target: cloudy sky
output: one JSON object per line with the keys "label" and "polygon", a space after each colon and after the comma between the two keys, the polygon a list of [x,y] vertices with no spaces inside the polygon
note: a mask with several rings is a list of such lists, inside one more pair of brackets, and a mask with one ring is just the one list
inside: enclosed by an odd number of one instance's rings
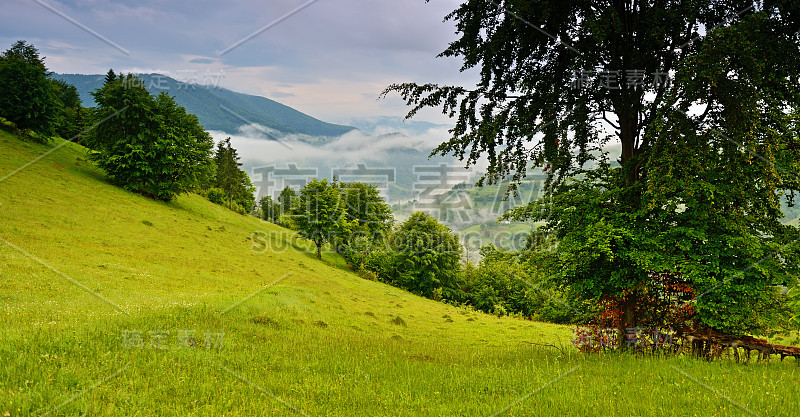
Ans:
{"label": "cloudy sky", "polygon": [[[237,91],[271,98],[325,121],[346,123],[353,118],[404,115],[406,108],[398,97],[378,101],[378,94],[390,83],[407,81],[464,84],[474,83],[475,74],[460,74],[460,61],[436,57],[455,37],[453,23],[442,19],[459,4],[458,0],[340,0],[240,0],[220,1],[198,0],[152,0],[132,1],[110,0],[4,0],[0,13],[0,48],[6,49],[16,40],[23,39],[33,43],[45,58],[48,69],[61,73],[104,73],[110,68],[124,72],[160,72],[182,81],[219,85]],[[439,123],[449,122],[438,111],[428,111],[418,119]]]}

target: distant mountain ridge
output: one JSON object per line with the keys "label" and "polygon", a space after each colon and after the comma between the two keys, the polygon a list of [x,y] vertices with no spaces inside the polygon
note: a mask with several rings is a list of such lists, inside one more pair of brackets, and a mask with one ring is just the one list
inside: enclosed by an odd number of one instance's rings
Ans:
{"label": "distant mountain ridge", "polygon": [[[216,86],[185,83],[162,74],[139,74],[148,90],[155,95],[163,91],[174,97],[176,102],[190,113],[195,114],[206,130],[221,131],[230,134],[237,134],[242,125],[255,123],[284,134],[300,134],[325,137],[335,137],[354,130],[354,127],[328,123],[312,117],[290,107],[264,97],[240,93]],[[62,80],[76,86],[84,106],[92,107],[96,104],[90,93],[103,85],[105,75],[65,74],[53,74],[53,78]]]}

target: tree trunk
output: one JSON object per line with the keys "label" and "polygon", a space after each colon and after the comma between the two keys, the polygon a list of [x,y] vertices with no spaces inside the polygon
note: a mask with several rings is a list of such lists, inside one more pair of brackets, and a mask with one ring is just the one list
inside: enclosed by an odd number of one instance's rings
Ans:
{"label": "tree trunk", "polygon": [[705,341],[701,339],[697,339],[692,341],[692,356],[699,358],[703,356],[703,354],[705,347]]}
{"label": "tree trunk", "polygon": [[622,350],[626,350],[631,346],[628,346],[627,333],[627,329],[634,328],[635,319],[634,315],[636,304],[636,299],[634,294],[630,294],[621,305],[623,314],[619,326],[619,348]]}
{"label": "tree trunk", "polygon": [[617,113],[619,123],[621,147],[621,151],[620,162],[624,169],[628,170],[627,185],[631,185],[638,180],[638,171],[636,167],[627,165],[635,155],[635,143],[638,129],[636,117],[639,116],[634,112],[626,110]]}
{"label": "tree trunk", "polygon": [[322,242],[315,242],[317,247],[317,253],[318,259],[321,259],[321,250]]}
{"label": "tree trunk", "polygon": [[[627,174],[626,185],[633,185],[638,179],[638,171],[636,167],[630,165],[634,162],[632,160],[635,154],[635,143],[638,130],[638,113],[631,109],[626,108],[617,111],[620,132],[621,150],[620,162],[622,166],[623,170],[627,170]],[[635,328],[635,319],[634,314],[638,296],[634,290],[626,299],[623,303],[622,308],[623,315],[620,324],[620,346],[623,350],[628,348],[626,336],[626,328]]]}

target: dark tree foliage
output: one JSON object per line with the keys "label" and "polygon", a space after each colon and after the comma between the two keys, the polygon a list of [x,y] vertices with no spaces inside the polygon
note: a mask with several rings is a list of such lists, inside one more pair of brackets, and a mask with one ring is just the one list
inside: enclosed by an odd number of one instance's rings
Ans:
{"label": "dark tree foliage", "polygon": [[278,197],[278,206],[279,212],[278,216],[285,214],[291,214],[297,194],[291,187],[287,186],[281,191]]}
{"label": "dark tree foliage", "polygon": [[[519,180],[535,166],[548,172],[551,198],[508,213],[509,218],[548,221],[545,230],[558,240],[546,263],[573,296],[587,299],[616,298],[621,316],[620,327],[643,325],[637,313],[654,291],[651,277],[667,274],[687,283],[697,295],[690,303],[696,314],[685,324],[739,334],[764,331],[782,324],[780,287],[797,283],[798,264],[797,229],[780,224],[780,196],[793,194],[799,187],[798,109],[800,105],[800,2],[783,0],[618,1],[548,0],[468,0],[447,17],[456,23],[459,36],[441,55],[463,58],[464,69],[477,68],[481,80],[475,87],[404,84],[391,85],[384,93],[399,92],[412,108],[409,117],[424,107],[439,107],[457,120],[451,139],[438,147],[434,153],[451,153],[471,164],[486,156],[490,165],[482,181]],[[607,146],[619,146],[619,159],[608,162]]]}
{"label": "dark tree foliage", "polygon": [[358,222],[358,226],[364,228],[369,234],[384,234],[390,231],[394,221],[391,210],[379,192],[375,185],[358,182],[333,182],[341,193],[345,207],[346,215],[348,220],[354,220]]}
{"label": "dark tree foliage", "polygon": [[113,69],[109,69],[105,77],[105,79],[104,83],[107,84],[116,80],[117,78],[117,76]]}
{"label": "dark tree foliage", "polygon": [[55,133],[59,136],[65,139],[70,139],[80,143],[80,135],[87,126],[88,118],[88,113],[86,109],[82,107],[78,91],[76,87],[61,80],[51,80],[53,90],[56,101],[56,108]]}
{"label": "dark tree foliage", "polygon": [[58,119],[58,100],[42,58],[35,47],[23,41],[18,41],[8,50],[0,54],[0,116],[14,123],[20,129],[28,129],[46,136],[55,135]]}
{"label": "dark tree foliage", "polygon": [[259,200],[258,204],[261,212],[261,216],[263,220],[275,223],[278,218],[278,207],[276,203],[271,196],[265,196]]}
{"label": "dark tree foliage", "polygon": [[230,137],[217,144],[217,148],[214,156],[214,160],[216,164],[216,171],[215,186],[223,190],[227,195],[229,207],[232,210],[234,203],[239,205],[246,212],[251,212],[255,204],[254,187],[250,179],[246,172],[240,169],[241,164],[236,149],[231,146]]}
{"label": "dark tree foliage", "polygon": [[177,194],[197,189],[209,183],[213,168],[211,156],[213,140],[198,122],[196,116],[187,114],[183,108],[178,106],[171,97],[164,93],[154,97],[145,89],[138,77],[128,74],[108,83],[93,93],[94,98],[98,105],[95,111],[96,125],[86,142],[93,151],[90,156],[117,184],[127,189],[155,199],[168,201],[174,198]]}

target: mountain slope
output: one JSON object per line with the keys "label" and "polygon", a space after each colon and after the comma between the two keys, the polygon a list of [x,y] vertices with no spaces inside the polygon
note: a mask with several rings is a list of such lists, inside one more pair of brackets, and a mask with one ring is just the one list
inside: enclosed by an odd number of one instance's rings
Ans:
{"label": "mountain slope", "polygon": [[689,359],[631,355],[580,355],[569,344],[569,327],[487,315],[417,297],[405,291],[363,279],[340,267],[340,258],[328,253],[320,262],[295,233],[212,204],[197,195],[185,195],[168,204],[147,199],[110,185],[102,173],[86,161],[84,148],[61,140],[49,145],[31,144],[0,130],[0,320],[0,416],[8,417],[36,415],[157,416],[242,416],[265,415],[341,416],[634,415],[730,415],[735,406],[756,410],[762,415],[790,415],[800,400],[793,360],[745,366]]}
{"label": "mountain slope", "polygon": [[[290,231],[248,216],[238,215],[195,195],[183,195],[170,204],[150,200],[108,184],[103,173],[87,162],[84,148],[60,141],[50,146],[23,142],[0,130],[0,280],[0,359],[13,358],[14,365],[0,368],[0,415],[39,415],[110,376],[116,376],[53,414],[132,415],[143,409],[150,415],[254,415],[270,409],[276,415],[292,412],[291,406],[311,415],[438,415],[449,409],[488,409],[483,400],[469,399],[454,390],[437,407],[418,400],[446,385],[450,366],[479,369],[482,363],[473,358],[520,348],[522,340],[569,341],[567,327],[485,315],[420,298],[393,287],[363,279],[342,268],[341,258],[331,253],[316,261],[311,247]],[[177,338],[188,331],[196,332],[196,347],[184,349]],[[204,333],[224,333],[224,348],[217,350]],[[530,363],[513,372],[526,378],[542,371]],[[125,346],[131,332],[138,332],[144,340],[142,347]],[[166,332],[166,350],[150,346],[159,332]],[[43,159],[17,172],[17,168],[58,147]],[[531,358],[550,353],[535,351],[522,355]],[[286,399],[290,407],[264,392]],[[399,368],[408,379],[398,383]],[[459,384],[474,385],[468,378]]]}
{"label": "mountain slope", "polygon": [[[184,83],[163,75],[155,74],[143,74],[141,77],[149,91],[155,95],[163,91],[175,97],[177,103],[186,108],[187,112],[196,115],[206,130],[217,130],[236,135],[240,126],[250,123],[256,123],[285,134],[303,134],[313,136],[338,136],[355,129],[351,127],[332,124],[321,121],[282,104],[263,97],[239,93],[218,87]],[[77,87],[84,106],[94,106],[94,100],[90,93],[103,85],[105,75],[53,74],[53,78],[60,79]]]}

